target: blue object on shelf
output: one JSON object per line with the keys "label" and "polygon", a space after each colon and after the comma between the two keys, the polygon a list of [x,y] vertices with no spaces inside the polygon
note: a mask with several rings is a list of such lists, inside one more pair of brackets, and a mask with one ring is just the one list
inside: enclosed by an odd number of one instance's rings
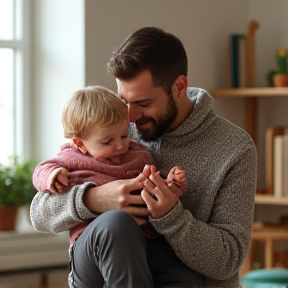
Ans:
{"label": "blue object on shelf", "polygon": [[261,269],[252,271],[246,274],[242,277],[242,288],[288,288],[288,270],[286,269],[279,268],[276,268],[272,269]]}

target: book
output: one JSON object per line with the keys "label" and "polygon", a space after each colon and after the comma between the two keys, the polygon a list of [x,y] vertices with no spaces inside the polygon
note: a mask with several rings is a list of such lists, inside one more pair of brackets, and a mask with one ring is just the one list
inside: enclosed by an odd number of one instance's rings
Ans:
{"label": "book", "polygon": [[283,171],[283,196],[288,196],[288,135],[287,130],[284,131],[283,140],[283,160],[284,164]]}
{"label": "book", "polygon": [[247,64],[246,57],[246,37],[243,36],[238,39],[239,59],[238,58],[239,70],[239,87],[247,87],[247,67],[246,62]]}
{"label": "book", "polygon": [[245,35],[241,34],[232,34],[231,37],[230,42],[231,40],[230,49],[231,47],[230,53],[231,62],[230,60],[231,69],[231,87],[234,88],[242,87],[246,87],[246,48]]}
{"label": "book", "polygon": [[274,138],[274,184],[273,188],[275,197],[281,197],[285,195],[283,193],[284,189],[284,136],[282,135],[276,135]]}
{"label": "book", "polygon": [[277,135],[283,135],[286,128],[284,127],[278,126],[274,126],[276,127],[271,127],[266,130],[266,178],[266,182],[267,194],[272,195],[274,195],[274,137]]}

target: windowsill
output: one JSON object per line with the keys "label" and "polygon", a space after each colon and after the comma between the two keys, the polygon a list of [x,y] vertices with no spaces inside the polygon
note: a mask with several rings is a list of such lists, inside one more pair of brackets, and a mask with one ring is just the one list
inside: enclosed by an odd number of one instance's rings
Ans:
{"label": "windowsill", "polygon": [[[12,270],[16,272],[19,270],[45,267],[49,269],[58,266],[67,264],[68,268],[69,258],[68,250],[69,248],[69,237],[67,232],[56,234],[42,233],[35,231],[31,224],[27,220],[26,224],[17,225],[17,230],[15,231],[0,232],[0,271],[3,272]],[[25,217],[19,217],[19,219],[25,219]]]}

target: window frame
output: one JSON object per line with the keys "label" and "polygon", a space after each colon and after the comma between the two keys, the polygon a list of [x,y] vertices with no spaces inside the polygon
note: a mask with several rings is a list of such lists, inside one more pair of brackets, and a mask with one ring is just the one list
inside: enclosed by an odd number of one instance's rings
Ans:
{"label": "window frame", "polygon": [[[30,34],[31,28],[30,18],[31,4],[30,0],[14,0],[14,40],[0,40],[0,48],[9,48],[14,50],[14,76],[13,74],[14,81],[13,94],[14,100],[14,145],[13,150],[15,155],[19,156],[20,159],[25,160],[29,159],[31,156],[31,149],[29,144],[31,137],[31,106],[32,102],[31,93],[31,40]],[[11,154],[6,156],[12,156]]]}

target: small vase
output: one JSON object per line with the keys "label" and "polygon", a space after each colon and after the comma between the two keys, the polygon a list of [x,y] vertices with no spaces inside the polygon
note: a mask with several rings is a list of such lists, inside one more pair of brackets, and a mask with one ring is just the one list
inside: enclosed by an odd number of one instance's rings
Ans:
{"label": "small vase", "polygon": [[288,75],[286,74],[275,74],[273,77],[273,82],[275,87],[287,87],[288,85]]}
{"label": "small vase", "polygon": [[16,227],[16,222],[18,210],[18,207],[0,207],[0,231],[14,231]]}

